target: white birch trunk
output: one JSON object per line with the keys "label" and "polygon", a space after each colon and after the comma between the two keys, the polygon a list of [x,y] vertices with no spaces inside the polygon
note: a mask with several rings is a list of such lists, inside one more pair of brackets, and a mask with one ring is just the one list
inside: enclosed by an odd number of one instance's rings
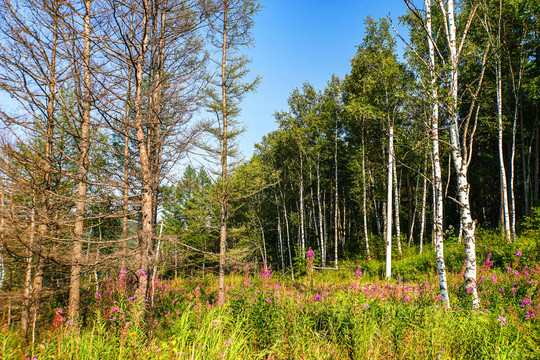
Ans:
{"label": "white birch trunk", "polygon": [[503,216],[504,234],[508,242],[511,242],[511,231],[509,211],[507,179],[504,161],[503,136],[502,109],[502,85],[501,62],[500,54],[496,58],[496,78],[497,90],[496,88],[497,97],[498,130],[498,139],[499,161],[501,185],[501,201]]}
{"label": "white birch trunk", "polygon": [[393,160],[392,162],[393,166],[392,175],[393,179],[394,205],[395,227],[396,231],[396,240],[399,254],[402,255],[401,238],[401,232],[399,212],[400,210],[400,187],[398,183],[395,154],[392,146],[392,156]]}
{"label": "white birch trunk", "polygon": [[[432,34],[431,9],[429,0],[425,0],[426,12],[426,31],[428,31],[428,38],[430,61],[430,67],[432,99],[433,106],[431,115],[432,131],[433,141],[432,139],[433,153],[434,193],[434,245],[436,255],[440,289],[443,303],[449,308],[450,307],[444,253],[443,222],[443,206],[442,183],[442,176],[440,163],[439,142],[439,113],[438,94],[436,84],[437,77],[435,71],[435,54],[434,50],[435,46],[433,42]],[[457,95],[457,86],[456,88],[456,97]]]}
{"label": "white birch trunk", "polygon": [[[475,231],[476,222],[472,219],[470,206],[469,193],[470,189],[467,177],[468,164],[466,151],[462,149],[459,134],[458,89],[458,76],[459,56],[456,41],[456,29],[454,11],[454,0],[448,0],[445,14],[447,22],[446,29],[450,55],[451,77],[450,97],[452,101],[450,105],[450,115],[449,134],[452,156],[457,175],[458,191],[458,198],[460,205],[460,217],[465,239],[466,271],[464,276],[467,293],[472,294],[472,305],[473,309],[479,308],[480,302],[477,291],[476,282],[477,271],[476,264]],[[443,1],[440,0],[441,9],[445,11]]]}
{"label": "white birch trunk", "polygon": [[389,152],[388,159],[389,157],[388,170],[387,207],[387,212],[386,219],[387,217],[386,238],[386,265],[385,269],[386,279],[391,279],[391,269],[392,247],[392,197],[393,171],[394,167],[393,162],[394,161],[393,154],[393,123],[390,122],[389,135]]}
{"label": "white birch trunk", "polygon": [[369,245],[369,241],[367,223],[367,204],[366,206],[367,201],[366,196],[367,198],[367,189],[365,165],[365,151],[364,138],[364,134],[362,134],[362,170],[363,192],[362,206],[363,212],[363,227],[366,249],[367,260],[371,260],[371,257]]}

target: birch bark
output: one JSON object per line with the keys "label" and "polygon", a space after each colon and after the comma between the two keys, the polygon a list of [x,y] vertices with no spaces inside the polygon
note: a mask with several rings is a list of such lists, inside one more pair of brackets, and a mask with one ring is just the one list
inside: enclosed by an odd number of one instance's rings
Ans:
{"label": "birch bark", "polygon": [[[425,0],[426,14],[426,30],[428,33],[428,41],[430,62],[431,90],[431,101],[433,105],[431,116],[432,132],[432,151],[434,180],[434,203],[435,207],[434,212],[434,245],[437,258],[437,265],[439,278],[439,282],[442,299],[446,307],[450,307],[444,255],[443,220],[443,206],[442,183],[442,178],[440,162],[439,143],[439,108],[437,86],[437,76],[435,72],[435,46],[432,35],[432,24],[430,0]],[[455,95],[457,96],[457,87]]]}
{"label": "birch bark", "polygon": [[392,194],[393,174],[394,164],[393,166],[394,158],[393,154],[394,152],[393,145],[394,129],[393,124],[391,121],[389,124],[389,150],[388,175],[387,196],[386,231],[386,258],[385,275],[387,280],[391,279],[391,271],[392,249]]}

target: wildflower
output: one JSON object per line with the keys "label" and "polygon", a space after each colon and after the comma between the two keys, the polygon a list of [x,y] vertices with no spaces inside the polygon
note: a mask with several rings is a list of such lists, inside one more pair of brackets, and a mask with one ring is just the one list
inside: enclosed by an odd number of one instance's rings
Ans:
{"label": "wildflower", "polygon": [[43,343],[38,346],[42,349],[45,349],[46,348],[46,344]]}
{"label": "wildflower", "polygon": [[518,257],[522,256],[522,253],[519,249],[516,253],[517,258]]}
{"label": "wildflower", "polygon": [[363,275],[362,271],[361,270],[359,266],[357,270],[356,268],[355,275],[355,276],[359,276],[359,277]]}
{"label": "wildflower", "polygon": [[404,300],[403,301],[406,303],[410,301],[410,298],[406,297],[402,299]]}
{"label": "wildflower", "polygon": [[140,269],[139,274],[141,277],[147,276],[146,275],[146,271],[144,269]]}
{"label": "wildflower", "polygon": [[504,327],[506,324],[506,317],[504,317],[500,315],[499,316],[498,318],[499,326]]}
{"label": "wildflower", "polygon": [[436,298],[441,301],[442,301],[442,295],[437,295]]}
{"label": "wildflower", "polygon": [[315,302],[321,301],[322,297],[322,295],[320,294],[316,294],[314,298]]}
{"label": "wildflower", "polygon": [[272,303],[272,300],[268,298],[266,298],[265,301],[269,303]]}
{"label": "wildflower", "polygon": [[531,304],[532,300],[531,298],[523,298],[521,305],[522,308],[526,306],[527,304]]}
{"label": "wildflower", "polygon": [[315,253],[314,252],[311,248],[312,247],[310,247],[307,252],[306,254],[306,258],[311,259],[315,257]]}
{"label": "wildflower", "polygon": [[528,310],[526,314],[526,315],[525,319],[528,320],[535,318],[535,313],[533,312]]}
{"label": "wildflower", "polygon": [[57,327],[61,325],[66,319],[62,316],[63,311],[62,309],[58,309],[53,320],[53,324],[52,325],[53,327]]}

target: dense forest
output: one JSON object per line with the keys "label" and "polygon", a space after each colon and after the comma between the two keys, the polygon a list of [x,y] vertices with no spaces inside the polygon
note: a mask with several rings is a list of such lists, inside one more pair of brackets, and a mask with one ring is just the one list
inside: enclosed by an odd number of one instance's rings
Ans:
{"label": "dense forest", "polygon": [[[484,231],[512,245],[539,215],[540,159],[540,3],[524,0],[405,1],[409,11],[398,18],[364,19],[365,31],[346,77],[332,76],[320,90],[307,81],[290,91],[287,108],[275,112],[276,129],[263,137],[250,160],[237,153],[242,98],[256,89],[260,79],[250,74],[245,49],[253,43],[252,30],[260,4],[251,0],[110,0],[22,1],[0,0],[0,90],[11,99],[0,108],[0,198],[0,292],[2,309],[9,307],[26,337],[57,306],[65,306],[70,323],[81,324],[88,315],[80,300],[85,292],[99,292],[101,282],[114,276],[129,279],[141,319],[153,316],[155,283],[165,279],[218,277],[215,303],[226,302],[226,276],[238,272],[272,271],[294,281],[306,275],[306,261],[317,270],[333,272],[352,266],[381,279],[407,279],[408,274],[393,267],[392,261],[427,253],[434,262],[442,301],[450,308],[445,244],[460,244],[459,263],[464,264],[462,291],[471,294],[469,308],[479,308],[477,238]],[[394,29],[398,22],[409,30],[406,35]],[[379,261],[385,268],[368,265]],[[404,52],[398,57],[398,42]]]}

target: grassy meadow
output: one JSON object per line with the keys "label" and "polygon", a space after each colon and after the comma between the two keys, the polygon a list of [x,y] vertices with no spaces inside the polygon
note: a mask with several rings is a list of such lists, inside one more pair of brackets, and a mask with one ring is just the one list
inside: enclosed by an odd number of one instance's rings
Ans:
{"label": "grassy meadow", "polygon": [[415,255],[413,251],[394,262],[394,279],[390,282],[381,280],[384,263],[376,261],[340,264],[340,271],[315,270],[311,278],[306,277],[306,269],[297,268],[296,281],[291,280],[290,274],[264,269],[250,271],[234,267],[227,278],[227,301],[217,305],[217,277],[198,278],[156,279],[147,302],[147,313],[142,317],[140,306],[132,297],[134,290],[129,274],[122,272],[104,279],[97,287],[87,288],[82,299],[84,322],[78,329],[69,324],[61,307],[52,307],[29,339],[22,339],[13,315],[4,308],[0,336],[0,358],[7,359],[317,359],[529,359],[540,358],[539,294],[540,270],[536,265],[538,246],[534,237],[523,238],[514,244],[481,245],[494,239],[494,234],[486,234],[479,240],[478,263],[478,289],[481,299],[481,310],[471,311],[471,301],[463,286],[462,244],[456,242],[448,244],[446,251],[451,308],[447,310],[440,300],[434,253],[430,251]]}

